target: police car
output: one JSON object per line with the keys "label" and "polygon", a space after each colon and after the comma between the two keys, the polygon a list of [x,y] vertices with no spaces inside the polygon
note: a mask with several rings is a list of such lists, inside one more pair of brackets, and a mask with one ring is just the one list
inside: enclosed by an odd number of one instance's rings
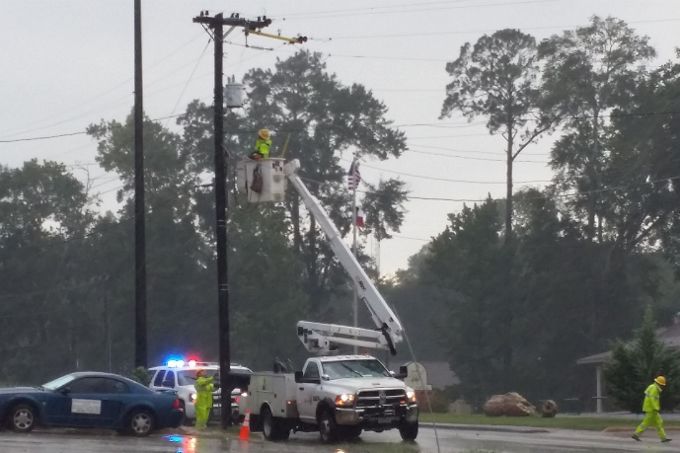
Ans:
{"label": "police car", "polygon": [[[196,373],[199,368],[206,371],[208,376],[214,376],[216,390],[213,395],[213,408],[211,412],[211,417],[219,417],[221,413],[219,382],[219,364],[214,362],[203,362],[192,359],[188,360],[179,358],[167,360],[166,365],[149,368],[152,377],[148,387],[155,391],[174,390],[181,402],[183,408],[186,421],[196,420],[195,402],[197,394],[195,389]],[[231,414],[233,422],[238,422],[239,416],[239,401],[241,393],[241,388],[246,388],[250,381],[250,377],[253,372],[248,368],[238,364],[231,364],[230,368],[232,381],[235,386],[231,394]]]}

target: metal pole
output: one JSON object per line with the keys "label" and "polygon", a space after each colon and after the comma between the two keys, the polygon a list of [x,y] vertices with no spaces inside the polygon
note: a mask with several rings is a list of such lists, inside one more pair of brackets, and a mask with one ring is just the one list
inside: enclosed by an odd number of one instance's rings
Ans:
{"label": "metal pole", "polygon": [[602,393],[602,366],[597,364],[596,369],[596,413],[601,414],[603,411],[603,407],[602,400],[603,402]]}
{"label": "metal pole", "polygon": [[[353,214],[352,218],[353,218],[352,226],[353,230],[353,235],[352,252],[356,258],[357,256],[357,207],[356,186],[356,182],[353,192],[353,206],[352,210]],[[353,326],[358,328],[358,293],[357,288],[355,283],[354,287],[353,308]],[[358,354],[358,346],[354,344],[354,354]]]}
{"label": "metal pole", "polygon": [[141,19],[141,0],[134,0],[134,27],[135,55],[134,59],[135,71],[134,81],[135,89],[134,123],[135,171],[135,367],[147,367],[147,312],[145,245],[145,214],[144,181],[143,128],[143,99],[142,66]]}

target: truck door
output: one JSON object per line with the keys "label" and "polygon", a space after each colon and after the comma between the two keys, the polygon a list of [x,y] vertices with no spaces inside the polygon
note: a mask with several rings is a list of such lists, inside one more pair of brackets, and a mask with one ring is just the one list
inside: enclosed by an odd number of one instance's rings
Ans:
{"label": "truck door", "polygon": [[308,361],[303,373],[303,382],[297,384],[297,401],[298,411],[300,418],[305,421],[312,422],[316,422],[316,407],[318,403],[318,388],[320,384],[320,370],[318,364],[314,361]]}

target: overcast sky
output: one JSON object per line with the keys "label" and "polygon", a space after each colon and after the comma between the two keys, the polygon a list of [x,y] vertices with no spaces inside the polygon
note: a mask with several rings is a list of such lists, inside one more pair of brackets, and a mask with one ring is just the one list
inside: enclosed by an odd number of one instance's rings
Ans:
{"label": "overcast sky", "polygon": [[[212,14],[238,12],[246,18],[265,14],[275,20],[268,31],[291,35],[303,34],[311,39],[301,47],[325,54],[328,68],[344,84],[361,83],[388,106],[388,118],[407,133],[409,149],[399,160],[363,162],[362,176],[373,184],[381,178],[398,177],[405,181],[412,197],[401,233],[381,244],[381,273],[390,273],[407,266],[407,260],[446,225],[446,214],[460,210],[462,201],[504,195],[503,139],[489,135],[480,120],[469,123],[459,117],[438,120],[448,80],[444,63],[456,59],[461,45],[502,28],[518,28],[539,40],[566,29],[586,25],[591,15],[612,16],[625,20],[641,34],[649,36],[658,53],[654,66],[673,58],[675,47],[680,46],[680,0],[482,0],[414,1],[346,0],[342,2],[319,0],[274,1],[142,0],[144,80],[144,108],[152,119],[181,113],[193,98],[212,104],[212,46],[205,31],[191,19],[205,9]],[[93,178],[94,192],[100,192],[106,208],[115,209],[113,197],[120,184],[115,175],[105,174],[95,163],[96,144],[82,133],[88,124],[104,119],[122,121],[133,107],[133,0],[2,0],[0,21],[2,71],[0,121],[0,164],[14,167],[31,158],[50,159],[73,165],[76,175]],[[224,73],[238,78],[256,66],[271,67],[277,58],[284,59],[300,48],[252,36],[249,43],[274,50],[245,49],[243,33],[233,33],[226,48]],[[547,162],[551,141],[549,137],[526,149],[515,169],[516,188],[526,185],[542,186],[552,175]],[[37,137],[74,134],[42,140]]]}

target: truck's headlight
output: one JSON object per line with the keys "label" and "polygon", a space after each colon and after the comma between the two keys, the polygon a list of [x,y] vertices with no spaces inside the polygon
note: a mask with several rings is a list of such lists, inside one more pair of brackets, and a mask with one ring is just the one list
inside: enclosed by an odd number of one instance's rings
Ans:
{"label": "truck's headlight", "polygon": [[353,394],[342,394],[336,396],[335,401],[336,406],[349,406],[353,405],[355,399],[355,395]]}
{"label": "truck's headlight", "polygon": [[195,393],[191,393],[190,395],[190,399],[192,403],[195,403],[197,396],[197,394]]}
{"label": "truck's headlight", "polygon": [[414,391],[410,390],[406,392],[406,395],[408,402],[415,403],[417,402],[416,395],[416,394]]}

